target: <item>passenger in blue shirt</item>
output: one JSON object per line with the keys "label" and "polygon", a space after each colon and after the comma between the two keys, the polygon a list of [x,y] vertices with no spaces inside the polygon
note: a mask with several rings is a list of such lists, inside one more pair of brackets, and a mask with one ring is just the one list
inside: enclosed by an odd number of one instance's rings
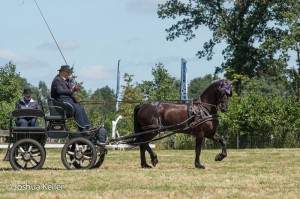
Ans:
{"label": "passenger in blue shirt", "polygon": [[[23,97],[19,100],[17,101],[15,109],[17,110],[20,109],[38,109],[38,104],[35,100],[31,98],[31,93],[30,89],[26,88],[25,88],[23,92]],[[18,126],[24,127],[33,126],[38,126],[38,123],[36,118],[34,117],[23,117],[17,119],[16,124]]]}

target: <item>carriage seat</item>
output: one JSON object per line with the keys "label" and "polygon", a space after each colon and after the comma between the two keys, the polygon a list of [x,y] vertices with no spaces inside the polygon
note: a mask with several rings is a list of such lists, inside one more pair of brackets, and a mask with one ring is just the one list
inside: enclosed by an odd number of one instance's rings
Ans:
{"label": "carriage seat", "polygon": [[73,106],[70,103],[57,100],[58,99],[49,98],[48,101],[48,105],[50,113],[50,116],[47,116],[47,120],[64,120],[68,118],[72,118],[74,116],[75,110]]}
{"label": "carriage seat", "polygon": [[12,111],[9,117],[10,121],[10,128],[11,132],[43,132],[46,130],[44,122],[44,126],[24,127],[17,126],[13,126],[13,124],[12,120],[15,119],[23,117],[30,117],[43,118],[41,119],[45,120],[45,115],[43,111],[38,109],[20,109]]}

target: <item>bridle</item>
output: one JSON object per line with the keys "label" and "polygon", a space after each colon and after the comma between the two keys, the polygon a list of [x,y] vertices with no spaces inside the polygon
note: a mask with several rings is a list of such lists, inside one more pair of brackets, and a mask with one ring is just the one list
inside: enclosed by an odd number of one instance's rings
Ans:
{"label": "bridle", "polygon": [[[216,107],[219,108],[220,108],[220,105],[228,102],[229,100],[229,95],[231,95],[226,92],[226,88],[219,88],[218,90],[217,99],[217,103]],[[230,93],[233,91],[229,90]],[[224,96],[226,95],[226,100]]]}

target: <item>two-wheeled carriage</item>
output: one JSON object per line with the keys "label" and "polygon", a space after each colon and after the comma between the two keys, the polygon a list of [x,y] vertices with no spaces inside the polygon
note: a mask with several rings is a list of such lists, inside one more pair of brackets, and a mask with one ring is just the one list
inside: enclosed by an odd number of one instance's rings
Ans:
{"label": "two-wheeled carriage", "polygon": [[[97,144],[98,135],[102,127],[95,128],[86,132],[70,132],[66,124],[66,119],[72,117],[74,113],[74,109],[69,104],[52,99],[48,99],[48,103],[49,115],[46,116],[44,111],[40,110],[26,109],[15,110],[9,115],[10,123],[9,143],[7,152],[4,160],[9,161],[13,169],[20,170],[40,169],[44,164],[46,157],[45,145],[48,138],[57,139],[65,139],[69,140],[65,144],[61,152],[61,159],[64,165],[68,169],[87,169],[100,167],[104,160],[106,152],[105,146]],[[23,117],[37,117],[40,124],[36,127],[20,127],[14,125],[14,120]]]}

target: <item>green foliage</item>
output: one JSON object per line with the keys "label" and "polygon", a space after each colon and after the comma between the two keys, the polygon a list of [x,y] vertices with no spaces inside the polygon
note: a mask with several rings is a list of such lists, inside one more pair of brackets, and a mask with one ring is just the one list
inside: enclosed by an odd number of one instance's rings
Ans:
{"label": "green foliage", "polygon": [[167,70],[165,69],[163,64],[162,63],[158,63],[155,67],[156,68],[152,68],[152,74],[154,78],[152,81],[143,81],[143,83],[139,85],[141,90],[144,94],[145,98],[151,101],[155,101],[155,100],[159,101],[163,101],[179,99],[180,95],[179,94],[179,85],[175,77],[171,77]]}
{"label": "green foliage", "polygon": [[[203,44],[203,49],[197,52],[199,58],[205,57],[210,61],[214,54],[214,49],[216,45],[222,42],[227,44],[222,53],[226,62],[216,68],[216,73],[225,72],[226,77],[233,80],[235,74],[251,78],[255,77],[259,77],[266,74],[278,77],[284,75],[288,62],[290,58],[286,49],[295,48],[295,43],[299,42],[299,19],[300,7],[298,1],[271,1],[244,0],[238,1],[221,1],[193,0],[185,2],[174,0],[169,0],[159,5],[158,12],[159,18],[165,19],[169,18],[176,19],[176,23],[166,30],[168,34],[167,39],[172,41],[176,38],[183,36],[186,42],[196,37],[196,31],[205,25],[213,33],[211,39]],[[235,90],[239,96],[242,92],[242,79],[237,79]],[[282,40],[286,41],[283,46]],[[291,35],[293,39],[289,40]]]}
{"label": "green foliage", "polygon": [[263,94],[254,92],[243,97],[235,95],[232,97],[228,112],[220,114],[220,125],[219,132],[228,140],[230,147],[236,147],[236,136],[239,135],[241,139],[246,139],[246,144],[241,144],[241,147],[299,147],[300,145],[299,135],[300,129],[300,107],[295,98],[290,96],[264,96]]}
{"label": "green foliage", "polygon": [[22,89],[20,83],[21,83],[21,79],[19,75],[19,74],[16,73],[16,66],[11,62],[8,63],[10,64],[7,64],[3,67],[0,68],[0,101],[5,101],[8,103],[15,103],[17,98],[22,95],[21,94]]}
{"label": "green foliage", "polygon": [[122,86],[123,90],[122,94],[124,103],[120,103],[120,113],[123,117],[118,127],[119,130],[125,135],[133,133],[134,129],[133,125],[134,121],[133,114],[134,116],[134,107],[140,103],[142,103],[143,98],[144,99],[152,101],[160,100],[161,101],[166,101],[170,100],[179,99],[179,86],[178,82],[175,78],[170,76],[168,72],[164,67],[162,63],[158,63],[152,70],[153,80],[151,81],[144,81],[140,84],[132,83],[133,79],[133,75],[130,75],[126,73],[124,75],[124,80],[126,84]]}
{"label": "green foliage", "polygon": [[122,94],[123,98],[123,102],[121,104],[120,102],[120,107],[119,114],[122,115],[122,119],[119,124],[118,126],[119,132],[121,135],[126,135],[134,133],[134,108],[137,104],[141,102],[143,98],[143,95],[137,83],[133,83],[133,75],[129,75],[128,73],[125,73],[124,76],[125,85],[121,86],[123,90]]}
{"label": "green foliage", "polygon": [[38,90],[38,92],[39,90],[37,99],[41,100],[42,104],[45,105],[47,104],[47,99],[50,98],[50,91],[47,87],[46,83],[42,81],[39,82]]}
{"label": "green foliage", "polygon": [[176,134],[175,147],[175,149],[194,149],[195,147],[195,138],[193,136],[184,134]]}
{"label": "green foliage", "polygon": [[97,126],[104,122],[105,128],[110,129],[111,129],[111,122],[114,118],[113,117],[115,114],[115,96],[114,91],[107,86],[106,86],[99,89],[98,89],[93,93],[92,93],[90,98],[92,102],[94,102],[97,104],[90,105],[86,105],[85,107],[89,116],[90,122],[91,122],[93,126]]}
{"label": "green foliage", "polygon": [[212,75],[208,74],[203,77],[200,77],[192,79],[190,82],[189,89],[188,87],[189,98],[198,99],[199,97],[206,88],[212,83],[213,79]]}
{"label": "green foliage", "polygon": [[0,109],[1,107],[0,116],[1,120],[0,121],[0,129],[8,129],[8,119],[9,113],[13,110],[14,110],[16,102],[21,96],[21,94],[23,90],[22,84],[24,84],[24,79],[20,78],[19,74],[16,73],[16,66],[11,62],[10,62],[4,66],[0,68]]}

